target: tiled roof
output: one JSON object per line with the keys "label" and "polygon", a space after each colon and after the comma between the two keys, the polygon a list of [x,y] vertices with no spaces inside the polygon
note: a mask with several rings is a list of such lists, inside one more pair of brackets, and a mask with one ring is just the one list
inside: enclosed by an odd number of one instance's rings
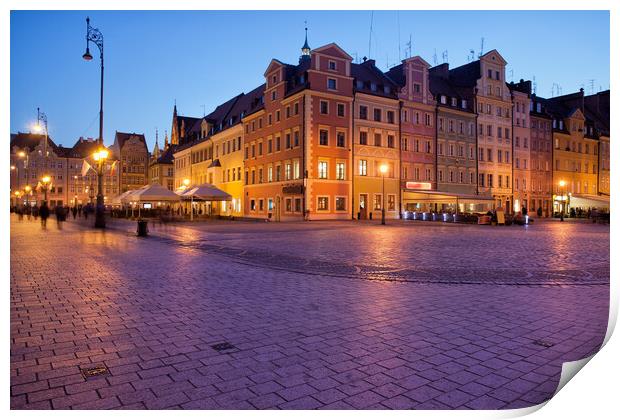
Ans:
{"label": "tiled roof", "polygon": [[450,75],[450,79],[455,86],[466,87],[474,86],[477,84],[477,80],[481,77],[480,70],[480,60],[476,60],[464,65],[454,68],[449,71]]}
{"label": "tiled roof", "polygon": [[351,63],[351,75],[355,78],[354,87],[356,92],[364,93],[396,99],[398,86],[379,69],[375,65],[375,60],[368,60],[360,64]]}
{"label": "tiled roof", "polygon": [[[15,147],[22,149],[29,148],[27,149],[31,150],[35,149],[39,144],[43,142],[45,138],[45,134],[27,133],[23,133],[19,132],[16,134],[12,134],[11,137],[10,146],[11,150]],[[48,145],[56,155],[61,156],[63,152],[53,141],[48,135]]]}

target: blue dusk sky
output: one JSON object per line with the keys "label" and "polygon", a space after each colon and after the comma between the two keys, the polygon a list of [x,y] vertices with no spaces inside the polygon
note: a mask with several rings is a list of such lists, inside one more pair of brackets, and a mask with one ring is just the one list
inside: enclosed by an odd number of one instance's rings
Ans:
{"label": "blue dusk sky", "polygon": [[[364,56],[375,59],[382,70],[397,64],[405,56],[410,35],[413,42],[412,55],[420,55],[432,65],[444,62],[444,50],[451,68],[467,63],[472,49],[477,57],[484,37],[484,52],[496,48],[507,61],[507,80],[536,79],[538,96],[550,97],[555,83],[564,95],[583,87],[587,93],[609,89],[610,24],[608,11],[367,11],[178,11],[12,11],[11,16],[10,132],[29,131],[36,118],[36,107],[48,115],[50,135],[58,145],[71,146],[80,137],[98,137],[98,126],[100,62],[97,47],[91,44],[92,62],[81,59],[85,49],[85,16],[90,15],[92,25],[103,32],[105,48],[104,143],[112,144],[115,130],[144,133],[150,148],[154,145],[157,127],[161,146],[166,129],[169,134],[174,101],[181,115],[200,116],[213,110],[217,105],[242,92],[247,92],[263,83],[263,73],[272,57],[288,63],[297,63],[304,36],[304,20],[308,22],[308,36],[311,49],[334,41],[359,61]],[[372,18],[372,42],[368,46]]]}

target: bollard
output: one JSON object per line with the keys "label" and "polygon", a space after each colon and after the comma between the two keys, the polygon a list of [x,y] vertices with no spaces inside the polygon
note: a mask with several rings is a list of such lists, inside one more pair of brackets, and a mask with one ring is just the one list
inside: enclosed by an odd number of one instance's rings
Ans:
{"label": "bollard", "polygon": [[137,223],[137,236],[142,237],[146,237],[148,234],[148,225],[147,227],[148,222],[145,220],[138,220]]}

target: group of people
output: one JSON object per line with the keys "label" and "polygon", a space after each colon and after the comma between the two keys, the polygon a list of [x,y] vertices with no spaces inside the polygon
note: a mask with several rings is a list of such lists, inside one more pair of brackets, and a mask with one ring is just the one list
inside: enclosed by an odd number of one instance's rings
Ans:
{"label": "group of people", "polygon": [[57,205],[51,210],[46,201],[43,201],[39,207],[37,204],[32,205],[28,204],[18,205],[12,207],[10,212],[14,212],[18,217],[18,221],[22,221],[25,215],[29,221],[32,217],[36,220],[41,219],[41,224],[44,229],[47,227],[47,220],[53,211],[56,218],[58,228],[62,230],[62,222],[65,222],[70,213],[75,221],[76,218],[81,218],[88,219],[89,214],[94,212],[94,206],[89,203],[83,206],[79,205],[71,207],[67,206]]}

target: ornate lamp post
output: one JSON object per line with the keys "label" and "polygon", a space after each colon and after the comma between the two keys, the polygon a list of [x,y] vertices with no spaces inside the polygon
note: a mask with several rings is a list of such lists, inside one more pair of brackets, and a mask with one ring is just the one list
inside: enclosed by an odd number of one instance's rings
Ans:
{"label": "ornate lamp post", "polygon": [[90,24],[90,20],[87,16],[86,21],[87,25],[86,40],[86,51],[83,55],[83,58],[87,61],[93,60],[93,57],[90,53],[89,48],[89,42],[91,42],[98,46],[100,52],[101,72],[100,94],[99,131],[99,142],[102,147],[103,143],[103,97],[104,75],[104,57],[103,50],[104,52],[103,35],[97,28],[93,28]]}
{"label": "ornate lamp post", "polygon": [[[193,194],[191,197],[190,216],[190,221],[193,221],[193,211],[194,213],[193,204]],[[183,184],[185,188],[186,190],[190,184],[190,180],[187,178],[183,180]]]}
{"label": "ornate lamp post", "polygon": [[51,177],[47,175],[46,175],[41,178],[41,182],[43,186],[44,194],[44,198],[43,202],[47,203],[47,195],[48,187],[51,181]]}
{"label": "ornate lamp post", "polygon": [[564,221],[565,201],[564,191],[564,187],[566,184],[565,180],[560,180],[559,182],[561,198],[562,198],[561,203],[562,203],[561,207],[560,216],[560,221]]}
{"label": "ornate lamp post", "polygon": [[382,196],[381,217],[381,224],[384,225],[386,224],[385,219],[385,174],[387,173],[388,169],[388,165],[386,164],[381,164],[379,169],[381,174],[382,174]]}
{"label": "ornate lamp post", "polygon": [[98,164],[97,167],[97,180],[98,186],[96,206],[95,228],[105,228],[104,202],[103,187],[103,174],[105,162],[108,156],[108,150],[102,147],[92,155],[94,159]]}

